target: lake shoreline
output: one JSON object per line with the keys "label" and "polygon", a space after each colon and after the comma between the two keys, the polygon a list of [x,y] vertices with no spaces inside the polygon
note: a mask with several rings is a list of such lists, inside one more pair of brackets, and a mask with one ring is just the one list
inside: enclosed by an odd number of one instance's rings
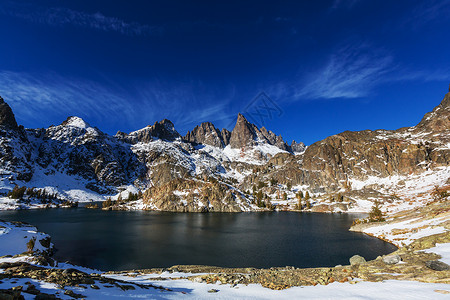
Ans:
{"label": "lake shoreline", "polygon": [[[417,213],[410,211],[390,216],[387,222],[357,225],[348,229],[365,233],[370,229],[373,236],[397,245],[398,249],[392,253],[378,257],[365,263],[332,267],[304,268],[285,267],[267,268],[225,268],[202,265],[178,265],[167,268],[154,268],[148,269],[101,272],[72,265],[62,264],[56,267],[44,266],[39,263],[51,262],[50,258],[42,259],[42,255],[22,253],[11,257],[0,257],[0,267],[3,271],[0,275],[2,282],[14,281],[18,278],[48,282],[55,285],[56,293],[77,296],[95,295],[97,286],[101,292],[104,286],[110,293],[114,288],[117,293],[131,294],[141,290],[146,293],[168,293],[181,296],[180,291],[169,287],[172,283],[187,286],[206,287],[205,291],[212,293],[228,290],[249,288],[256,286],[275,290],[279,293],[301,287],[330,285],[336,287],[335,283],[363,286],[365,282],[399,282],[412,281],[430,284],[445,284],[439,289],[434,289],[436,293],[449,293],[448,288],[450,281],[450,270],[436,270],[429,264],[441,259],[434,249],[437,245],[450,243],[450,231],[430,235],[415,239],[407,245],[399,246],[399,240],[392,239],[383,231],[375,232],[372,228],[382,228],[388,224],[397,224],[391,230],[408,221],[423,222],[423,220],[417,220]],[[437,202],[426,206],[419,213],[425,219],[446,219],[449,213],[448,207],[450,204]],[[0,292],[17,292],[17,290],[8,289],[4,290],[0,284]],[[388,262],[394,257],[398,257],[400,262],[394,263]],[[140,284],[142,280],[150,281],[152,283]],[[445,222],[444,227],[449,229],[449,221]],[[429,226],[435,228],[435,222]]]}

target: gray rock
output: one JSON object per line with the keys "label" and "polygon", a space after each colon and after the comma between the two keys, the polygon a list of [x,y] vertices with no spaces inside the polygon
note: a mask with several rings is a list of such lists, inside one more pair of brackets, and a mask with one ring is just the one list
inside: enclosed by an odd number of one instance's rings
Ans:
{"label": "gray rock", "polygon": [[436,260],[432,261],[427,261],[425,264],[427,267],[433,270],[437,271],[441,271],[450,270],[450,266],[443,262]]}
{"label": "gray rock", "polygon": [[402,260],[400,256],[396,254],[392,254],[394,255],[390,255],[383,257],[383,262],[386,264],[396,264],[400,262]]}
{"label": "gray rock", "polygon": [[367,262],[366,261],[364,257],[357,255],[355,255],[351,257],[349,261],[352,266],[357,265],[363,264]]}
{"label": "gray rock", "polygon": [[52,294],[42,293],[38,294],[37,294],[34,299],[37,300],[51,300],[56,299],[56,296]]}
{"label": "gray rock", "polygon": [[209,122],[205,122],[200,125],[195,127],[192,131],[188,132],[184,138],[187,141],[196,143],[201,144],[205,144],[221,148],[225,147],[224,139],[221,132],[216,128],[215,128],[213,124]]}
{"label": "gray rock", "polygon": [[209,292],[207,293],[216,293],[220,291],[216,289],[212,289],[207,291]]}
{"label": "gray rock", "polygon": [[2,125],[12,129],[17,129],[18,127],[15,117],[12,110],[9,105],[5,102],[4,101],[2,97],[0,97],[0,125]]}

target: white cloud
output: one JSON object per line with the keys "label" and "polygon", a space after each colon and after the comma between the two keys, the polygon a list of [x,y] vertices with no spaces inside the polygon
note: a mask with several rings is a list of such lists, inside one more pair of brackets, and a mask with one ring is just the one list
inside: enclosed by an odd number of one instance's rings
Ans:
{"label": "white cloud", "polygon": [[117,126],[114,130],[138,129],[164,118],[169,118],[175,125],[176,129],[182,133],[203,121],[215,121],[224,119],[229,105],[229,100],[232,95],[223,95],[218,101],[214,92],[206,90],[201,84],[188,83],[175,86],[168,86],[155,81],[146,84],[140,83],[125,87],[121,87],[114,83],[102,84],[97,82],[81,79],[64,77],[54,73],[46,74],[34,74],[5,71],[0,71],[0,94],[11,106],[20,124],[38,124],[43,127],[62,120],[69,116],[75,115],[85,118],[93,126],[97,126],[103,131],[102,124],[108,123]]}
{"label": "white cloud", "polygon": [[392,66],[393,58],[384,51],[365,45],[352,45],[340,48],[337,52],[331,55],[325,65],[316,72],[309,75],[303,87],[295,90],[294,95],[295,99],[307,97],[308,98],[356,98],[366,96],[372,87],[383,80],[383,76],[389,71]]}
{"label": "white cloud", "polygon": [[74,10],[67,8],[61,8],[57,7],[45,9],[31,4],[25,5],[17,5],[12,2],[6,2],[0,5],[0,14],[6,15],[22,19],[31,22],[45,24],[52,26],[61,26],[68,25],[93,29],[101,31],[116,32],[125,35],[136,36],[157,35],[162,33],[162,27],[146,25],[135,22],[127,22],[119,18],[106,16],[99,12],[95,13],[88,13]]}
{"label": "white cloud", "polygon": [[38,122],[47,118],[46,113],[88,116],[92,118],[106,118],[112,115],[120,115],[128,118],[133,115],[133,111],[127,104],[124,97],[93,82],[62,77],[56,74],[36,75],[6,71],[0,71],[0,93],[5,100],[12,106],[17,116],[22,119],[32,120]]}

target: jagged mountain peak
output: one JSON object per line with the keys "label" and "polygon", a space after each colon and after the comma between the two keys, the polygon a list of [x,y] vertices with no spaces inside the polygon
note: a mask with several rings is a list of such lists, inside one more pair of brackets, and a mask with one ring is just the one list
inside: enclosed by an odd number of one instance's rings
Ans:
{"label": "jagged mountain peak", "polygon": [[6,103],[2,97],[0,97],[0,125],[7,126],[5,127],[16,129],[18,126],[13,112],[9,105]]}
{"label": "jagged mountain peak", "polygon": [[169,119],[164,119],[160,121],[156,121],[153,125],[149,125],[146,127],[136,131],[132,132],[128,135],[124,135],[123,132],[116,136],[124,138],[130,142],[133,143],[141,142],[146,143],[153,141],[155,138],[169,141],[173,141],[182,137],[175,129],[174,125]]}
{"label": "jagged mountain peak", "polygon": [[230,136],[230,143],[231,148],[240,148],[248,146],[254,146],[260,144],[267,144],[275,146],[280,149],[284,151],[291,151],[290,147],[287,144],[283,139],[281,135],[277,135],[264,127],[260,129],[255,125],[251,123],[239,112],[237,119],[236,124]]}
{"label": "jagged mountain peak", "polygon": [[175,131],[173,122],[168,119],[164,119],[160,121],[156,121],[153,125],[148,125],[147,127],[163,126],[168,130]]}
{"label": "jagged mountain peak", "polygon": [[163,120],[158,122],[158,121],[154,123],[154,125],[147,127],[150,131],[151,136],[162,139],[172,141],[176,139],[181,137],[179,133],[175,130],[174,124],[169,120],[167,119],[163,119]]}
{"label": "jagged mountain peak", "polygon": [[60,125],[65,126],[69,126],[76,127],[84,129],[89,128],[90,126],[88,123],[81,118],[76,116],[70,116]]}
{"label": "jagged mountain peak", "polygon": [[297,143],[295,140],[293,140],[290,147],[292,152],[296,153],[300,152],[304,152],[306,148],[305,144],[302,142]]}
{"label": "jagged mountain peak", "polygon": [[211,122],[204,122],[196,126],[193,130],[188,132],[183,138],[184,140],[195,143],[200,144],[204,144],[209,145],[220,148],[224,148],[228,139],[228,134],[222,130],[222,132],[217,129]]}
{"label": "jagged mountain peak", "polygon": [[256,131],[258,130],[256,126],[248,122],[246,118],[239,112],[237,119],[236,124],[234,128],[231,132],[230,140],[230,144],[231,148],[240,148],[251,145],[250,146],[255,144],[256,136],[257,138]]}

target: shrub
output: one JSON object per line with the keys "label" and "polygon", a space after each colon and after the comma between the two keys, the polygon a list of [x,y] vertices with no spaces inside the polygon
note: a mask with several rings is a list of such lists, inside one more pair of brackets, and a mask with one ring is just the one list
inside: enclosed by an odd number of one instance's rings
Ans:
{"label": "shrub", "polygon": [[102,205],[103,208],[107,208],[111,206],[112,206],[112,202],[111,198],[109,198],[103,202]]}
{"label": "shrub", "polygon": [[27,245],[27,250],[29,253],[33,252],[34,246],[35,246],[36,238],[37,237],[34,237],[32,238],[27,242],[26,247]]}
{"label": "shrub", "polygon": [[432,195],[433,199],[436,201],[444,200],[450,195],[447,190],[445,190],[441,189],[436,186],[434,190],[431,195]]}
{"label": "shrub", "polygon": [[292,186],[292,183],[290,182],[288,182],[287,185],[286,184],[288,190],[291,190]]}
{"label": "shrub", "polygon": [[264,182],[260,181],[258,183],[258,187],[256,188],[260,189],[266,186],[266,184]]}
{"label": "shrub", "polygon": [[13,190],[8,193],[7,196],[13,199],[22,199],[26,191],[26,187],[19,187],[17,184],[13,189]]}

